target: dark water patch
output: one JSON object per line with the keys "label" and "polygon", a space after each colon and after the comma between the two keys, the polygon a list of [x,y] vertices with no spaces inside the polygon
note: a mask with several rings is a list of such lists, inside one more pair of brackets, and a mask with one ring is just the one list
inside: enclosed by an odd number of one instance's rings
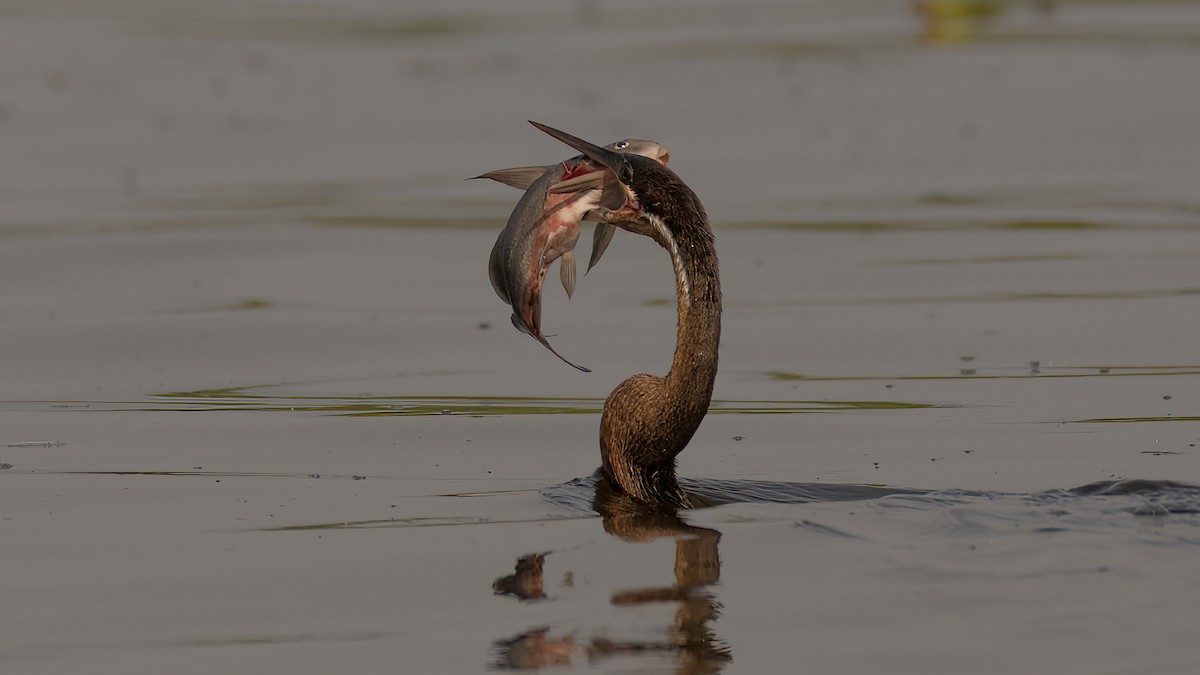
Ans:
{"label": "dark water patch", "polygon": [[880,37],[854,40],[850,39],[835,42],[788,40],[762,41],[745,45],[745,50],[747,54],[781,60],[793,60],[838,57],[855,57],[868,54],[880,55],[910,51],[915,47],[913,41],[904,36],[882,36]]}
{"label": "dark water patch", "polygon": [[1095,418],[1076,420],[1070,421],[1073,423],[1126,423],[1149,422],[1200,422],[1200,416],[1193,415],[1191,416],[1184,415],[1182,416],[1156,416],[1134,417]]}
{"label": "dark water patch", "polygon": [[291,531],[336,530],[456,526],[471,525],[501,525],[542,523],[598,517],[594,515],[582,515],[578,514],[557,514],[531,518],[512,518],[481,516],[455,516],[377,519],[352,521],[340,521],[262,528],[263,531]]}
{"label": "dark water patch", "polygon": [[[1147,517],[1197,528],[1197,532],[1169,533],[1175,542],[1200,546],[1200,486],[1167,480],[1118,480],[1029,494],[949,490],[934,491],[877,485],[840,485],[744,480],[682,479],[681,484],[701,509],[737,504],[824,505],[846,502],[861,503],[851,511],[839,511],[843,517],[863,518],[864,523],[880,524],[879,518],[899,517],[903,523],[916,518],[927,535],[931,515],[936,515],[932,528],[941,537],[992,537],[1021,533],[1048,536],[1099,530],[1115,526],[1135,527]],[[599,517],[594,507],[599,479],[594,474],[540,490],[542,500],[556,508],[555,512],[531,517],[472,515],[386,518],[321,522],[267,528],[263,531],[303,531],[545,523]],[[846,539],[887,540],[887,530],[868,535],[851,528],[825,522],[815,512],[804,511],[805,516],[793,524],[798,529]]]}
{"label": "dark water patch", "polygon": [[215,12],[203,18],[142,20],[138,25],[154,27],[154,33],[160,36],[196,39],[269,40],[361,44],[403,44],[418,40],[465,35],[479,30],[484,24],[483,18],[460,14],[442,14],[408,18],[379,15],[348,16],[344,14],[318,10],[315,6],[309,12],[298,12],[293,7],[289,12],[272,17],[260,16],[224,17]]}
{"label": "dark water patch", "polygon": [[[1121,198],[1115,199],[1101,191],[1059,186],[1048,188],[1039,186],[1035,188],[963,193],[941,192],[925,193],[910,201],[896,202],[893,206],[901,208],[916,206],[945,207],[946,212],[972,214],[971,221],[986,220],[989,214],[994,222],[994,214],[1019,209],[1029,212],[1033,210],[1058,214],[1055,218],[1042,216],[1014,219],[1011,223],[1093,223],[1098,221],[1068,216],[1082,212],[1106,216],[1097,222],[1110,226],[1120,223],[1131,225],[1162,221],[1164,216],[1172,216],[1171,222],[1178,224],[1195,223],[1195,217],[1200,215],[1200,203],[1180,200]],[[855,204],[864,207],[888,206],[883,200]]]}
{"label": "dark water patch", "polygon": [[[437,176],[397,182],[380,181],[271,183],[201,189],[178,193],[163,190],[142,194],[128,202],[128,209],[105,218],[107,228],[145,230],[180,227],[224,226],[259,223],[269,219],[334,227],[417,229],[500,229],[505,221],[495,213],[508,211],[510,203],[502,199],[469,198],[439,191],[454,176]],[[862,199],[837,204],[841,217],[827,216],[828,207],[807,207],[813,216],[758,219],[717,218],[713,226],[791,231],[868,234],[872,233],[983,230],[1049,231],[1111,229],[1169,230],[1197,228],[1200,205],[1150,202],[1120,204],[1098,203],[1052,195],[1015,193],[991,195],[934,195],[899,201]],[[422,203],[416,214],[411,200],[401,204],[396,194],[423,194],[431,189],[436,196]],[[47,232],[52,222],[31,226],[35,232]]]}
{"label": "dark water patch", "polygon": [[[1134,377],[1192,375],[1200,375],[1200,365],[1172,366],[1045,366],[1040,364],[1036,366],[997,368],[972,368],[967,372],[962,369],[951,375],[876,375],[859,376],[809,375],[779,370],[766,371],[765,375],[776,381],[883,381],[930,380],[1043,379],[1102,377]],[[1119,419],[1107,420],[1078,420],[1083,421],[1123,421]],[[1018,370],[1022,372],[993,372],[999,370]]]}
{"label": "dark water patch", "polygon": [[153,210],[194,213],[217,212],[239,212],[286,211],[320,209],[342,206],[353,201],[354,191],[349,184],[335,183],[296,183],[241,186],[234,188],[215,188],[184,196],[144,197],[135,204],[142,210]]}
{"label": "dark water patch", "polygon": [[[898,494],[856,504],[852,511],[821,506],[804,518],[834,528],[850,538],[895,550],[934,546],[967,553],[976,549],[1032,551],[1027,546],[1077,547],[1094,546],[1106,551],[1115,542],[1191,548],[1200,546],[1200,486],[1170,481],[1148,480],[1121,480],[1027,494],[954,490],[943,490],[921,494]],[[978,569],[962,557],[958,562],[924,560],[919,574],[937,579],[1012,578],[1042,578],[1109,572],[1108,566],[1076,563],[1046,566],[1034,563]]]}
{"label": "dark water patch", "polygon": [[730,39],[715,40],[709,39],[676,40],[668,43],[645,46],[635,50],[640,58],[656,60],[672,60],[727,59],[736,57],[765,58],[784,61],[839,58],[855,58],[874,53],[884,54],[914,50],[915,43],[905,35],[887,35],[870,38],[846,39],[835,41],[811,40],[758,40],[751,42],[742,42]]}
{"label": "dark water patch", "polygon": [[1182,288],[1152,289],[1124,291],[1072,292],[1040,292],[995,294],[983,296],[982,299],[997,301],[1056,300],[1118,300],[1181,297],[1200,295],[1200,288],[1192,287]]}
{"label": "dark water patch", "polygon": [[742,308],[767,309],[772,310],[785,307],[808,306],[908,305],[915,304],[971,304],[1001,302],[1088,301],[1135,300],[1192,297],[1200,295],[1200,287],[1182,287],[1133,290],[1071,291],[1043,291],[996,293],[983,293],[972,295],[943,295],[896,297],[857,297],[760,301],[743,301],[727,303],[727,307]]}
{"label": "dark water patch", "polygon": [[925,490],[877,485],[794,483],[773,481],[698,479],[682,479],[681,483],[698,504],[704,506],[714,506],[737,503],[767,503],[790,504],[824,502],[860,501],[873,500],[895,495],[920,495],[929,493]]}
{"label": "dark water patch", "polygon": [[267,412],[290,412],[315,413],[351,417],[407,416],[440,416],[461,415],[475,417],[506,415],[599,414],[604,400],[595,398],[501,397],[358,397],[260,396],[240,395],[226,398],[214,396],[195,399],[173,398],[170,405],[160,406],[152,403],[136,409],[144,411]]}
{"label": "dark water patch", "polygon": [[848,539],[862,539],[862,537],[851,532],[827,525],[807,520],[803,520],[793,523],[793,527],[823,534],[834,537]]}
{"label": "dark water patch", "polygon": [[267,645],[363,642],[377,640],[389,637],[385,632],[362,632],[338,633],[294,633],[260,634],[203,638],[187,642],[175,643],[179,646],[219,647],[233,647]]}
{"label": "dark water patch", "polygon": [[[795,219],[740,220],[719,217],[713,226],[719,230],[725,227],[805,232],[872,234],[877,233],[1007,230],[1021,232],[1086,231],[1110,230],[1165,231],[1193,230],[1200,226],[1194,213],[1165,206],[1158,210],[1148,206],[1141,210],[1106,210],[1096,206],[1086,219],[1067,216],[1084,208],[1044,207],[1025,205],[998,204],[993,206],[949,206],[907,202],[898,204],[846,204],[843,208],[850,210],[863,210],[870,215],[840,218],[815,217]],[[886,214],[875,213],[886,209]],[[1061,212],[1068,215],[1056,217]]]}
{"label": "dark water patch", "polygon": [[892,401],[766,401],[736,401],[718,400],[713,402],[709,410],[710,414],[787,414],[863,410],[915,410],[958,407],[953,405]]}
{"label": "dark water patch", "polygon": [[[313,480],[324,479],[366,480],[369,476],[350,474],[274,472],[226,471],[197,469],[167,470],[142,470],[136,469],[116,470],[60,469],[56,470],[34,469],[19,469],[11,472],[15,474],[36,475],[69,475],[114,476],[177,477],[224,478],[287,478]],[[371,475],[371,480],[403,480],[411,478],[406,476],[389,476]]]}
{"label": "dark water patch", "polygon": [[[725,504],[751,503],[804,504],[810,503],[872,500],[898,494],[913,495],[928,494],[926,490],[875,485],[800,483],[773,481],[690,478],[683,477],[678,480],[693,503],[700,507],[711,507]],[[541,496],[545,501],[574,512],[592,512],[599,476],[595,474],[542,489]]]}
{"label": "dark water patch", "polygon": [[[884,509],[919,509],[974,507],[993,502],[1035,508],[1057,519],[1073,514],[1072,507],[1087,498],[1105,513],[1123,513],[1141,516],[1200,514],[1200,485],[1169,480],[1125,479],[1104,481],[1076,487],[1029,494],[948,490],[929,490],[873,484],[834,484],[752,480],[683,478],[679,481],[698,509],[738,503],[781,504],[812,504],[842,502],[871,502]],[[538,490],[526,489],[446,493],[437,496],[484,498],[537,492],[544,501],[566,512],[530,518],[508,518],[485,515],[419,517],[413,518],[396,517],[351,521],[337,521],[267,528],[273,530],[350,529],[545,522],[592,514],[599,473]],[[269,478],[357,480],[412,480],[406,476],[226,471],[198,469],[183,470],[65,470],[9,469],[10,474],[215,478]]]}
{"label": "dark water patch", "polygon": [[172,309],[153,310],[148,314],[155,315],[181,315],[245,311],[266,309],[272,307],[272,302],[261,298],[248,298],[222,305],[190,307],[183,307]]}
{"label": "dark water patch", "polygon": [[270,307],[271,303],[266,300],[258,298],[249,298],[228,306],[226,308],[237,311],[264,309]]}
{"label": "dark water patch", "polygon": [[499,229],[504,226],[504,218],[478,215],[510,207],[503,201],[449,199],[426,204],[419,215],[415,215],[412,203],[399,204],[395,192],[425,187],[411,181],[399,184],[376,181],[357,182],[312,182],[246,185],[195,190],[180,194],[164,194],[139,197],[113,226],[117,229],[153,230],[166,228],[241,225],[268,222],[298,222],[325,227],[412,229]]}
{"label": "dark water patch", "polygon": [[980,206],[989,204],[994,199],[983,195],[973,194],[957,194],[937,192],[933,193],[927,193],[919,196],[915,201],[918,205],[939,206]]}
{"label": "dark water patch", "polygon": [[901,222],[850,220],[765,220],[761,221],[721,221],[713,227],[734,227],[752,229],[763,229],[793,231],[871,233],[878,232],[889,232],[918,229],[938,229],[934,224],[926,222]]}
{"label": "dark water patch", "polygon": [[54,235],[71,231],[71,223],[60,221],[44,221],[42,222],[34,222],[0,223],[0,237],[21,237]]}
{"label": "dark water patch", "polygon": [[1200,49],[1200,35],[1193,32],[1185,32],[1162,27],[1140,29],[1133,27],[1126,31],[1079,26],[1061,30],[1032,30],[1008,31],[979,38],[978,42],[990,45],[1008,45],[1019,46],[1045,44],[1084,47],[1114,47],[1162,50],[1167,49],[1178,49],[1195,50]]}
{"label": "dark water patch", "polygon": [[[1136,529],[1152,517],[1154,522],[1178,524],[1188,529],[1150,533],[1166,542],[1200,546],[1200,486],[1176,481],[1133,479],[1104,481],[1078,487],[1027,494],[954,490],[935,491],[875,485],[838,485],[765,481],[686,479],[679,480],[688,493],[702,508],[743,503],[808,505],[815,506],[844,502],[860,503],[852,511],[840,510],[803,511],[804,517],[794,524],[797,529],[845,538],[886,543],[891,538],[935,534],[939,539],[995,537],[1021,533],[1046,536],[1103,531],[1112,528]],[[562,509],[579,514],[592,513],[598,478],[594,475],[541,490],[542,499]],[[901,529],[894,530],[885,524],[892,522]]]}
{"label": "dark water patch", "polygon": [[996,264],[1042,262],[1058,262],[1072,260],[1083,260],[1083,256],[1068,254],[1031,254],[1023,255],[988,256],[953,258],[920,258],[886,261],[877,263],[878,266],[914,266],[960,264]]}
{"label": "dark water patch", "polygon": [[83,232],[151,232],[184,229],[232,227],[261,223],[261,220],[245,214],[156,214],[151,216],[122,212],[111,216],[100,214],[77,221],[63,221],[9,225],[0,224],[0,236],[44,236]]}
{"label": "dark water patch", "polygon": [[[1184,496],[1188,497],[1192,505],[1200,505],[1200,486],[1171,480],[1127,479],[1113,480],[1096,482],[1068,490],[1069,493],[1082,496],[1115,496],[1136,495],[1156,498],[1163,495]],[[1188,512],[1196,513],[1200,511],[1193,506]]]}
{"label": "dark water patch", "polygon": [[[404,416],[444,416],[463,415],[473,417],[522,415],[601,414],[604,399],[596,397],[565,398],[500,396],[495,397],[445,396],[361,396],[339,397],[302,396],[271,396],[247,393],[246,387],[162,394],[147,401],[114,401],[72,402],[72,409],[93,412],[276,412],[309,413],[353,417]],[[765,400],[714,400],[710,406],[710,414],[797,414],[860,410],[916,410],[951,406],[903,401],[807,400]],[[35,401],[0,402],[0,408],[27,411],[60,409],[61,402]]]}
{"label": "dark water patch", "polygon": [[309,215],[299,219],[304,222],[316,225],[334,227],[380,228],[401,229],[446,229],[450,228],[467,229],[480,229],[497,230],[503,228],[504,219],[479,217],[414,217],[403,215],[349,214],[338,215]]}
{"label": "dark water patch", "polygon": [[[1074,488],[1050,490],[1031,494],[982,492],[959,490],[945,490],[916,495],[902,495],[878,502],[880,508],[925,509],[933,507],[953,509],[957,515],[952,529],[1005,531],[1017,529],[1053,532],[1097,525],[1113,516],[1173,515],[1186,517],[1200,515],[1200,485],[1168,480],[1118,479],[1089,484]],[[1200,519],[1188,518],[1187,523],[1200,527]],[[1055,522],[1047,526],[1043,521],[1048,519]],[[1200,545],[1200,538],[1192,542]]]}
{"label": "dark water patch", "polygon": [[997,223],[990,226],[994,228],[1017,230],[1083,230],[1104,229],[1110,226],[1106,224],[1097,222],[1076,220],[1019,220],[1009,222]]}

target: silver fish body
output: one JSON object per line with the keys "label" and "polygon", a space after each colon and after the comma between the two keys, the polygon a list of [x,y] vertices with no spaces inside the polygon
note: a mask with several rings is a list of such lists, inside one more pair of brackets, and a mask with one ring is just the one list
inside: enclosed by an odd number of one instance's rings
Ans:
{"label": "silver fish body", "polygon": [[565,359],[551,346],[540,328],[541,288],[551,263],[561,258],[560,277],[569,296],[573,293],[575,276],[574,250],[581,228],[579,224],[584,214],[599,205],[599,190],[593,190],[567,195],[554,195],[549,192],[549,187],[559,182],[558,177],[567,174],[559,164],[544,171],[543,175],[531,184],[519,201],[493,247],[489,262],[489,276],[497,295],[513,308],[512,323],[519,330],[535,338],[564,361],[581,370],[586,369]]}
{"label": "silver fish body", "polygon": [[[476,178],[488,178],[525,191],[496,241],[489,260],[489,274],[494,290],[501,299],[513,308],[512,323],[520,331],[530,335],[565,362],[583,371],[589,370],[562,357],[549,343],[540,326],[541,288],[549,268],[554,261],[560,260],[560,280],[569,297],[573,295],[576,277],[576,263],[574,253],[582,227],[582,220],[588,211],[623,199],[623,191],[593,179],[582,189],[554,192],[551,188],[584,176],[599,176],[600,165],[582,155],[554,165],[543,167],[521,167],[490,172]],[[641,154],[666,163],[669,159],[669,152],[658,143],[630,139],[609,144],[606,149]],[[601,222],[596,228],[589,270],[596,264],[615,232],[615,226]]]}

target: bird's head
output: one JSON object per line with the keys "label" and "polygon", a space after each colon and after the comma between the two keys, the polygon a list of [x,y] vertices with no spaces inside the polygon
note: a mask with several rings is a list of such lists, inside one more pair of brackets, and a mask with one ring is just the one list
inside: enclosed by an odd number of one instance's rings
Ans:
{"label": "bird's head", "polygon": [[602,189],[606,191],[602,201],[606,213],[605,221],[632,232],[652,237],[665,246],[664,236],[675,240],[676,230],[682,223],[704,217],[703,209],[695,195],[671,169],[664,165],[665,157],[656,158],[600,147],[559,130],[531,121],[534,126],[582,153],[597,166],[595,170],[551,186],[551,192],[572,192],[584,189]]}

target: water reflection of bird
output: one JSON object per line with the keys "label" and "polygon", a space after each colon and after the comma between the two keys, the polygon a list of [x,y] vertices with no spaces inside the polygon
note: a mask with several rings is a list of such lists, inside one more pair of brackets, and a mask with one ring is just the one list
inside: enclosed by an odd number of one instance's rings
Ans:
{"label": "water reflection of bird", "polygon": [[[671,368],[664,378],[647,374],[634,375],[616,387],[605,402],[600,431],[603,476],[621,493],[640,503],[673,507],[689,507],[689,499],[676,479],[676,458],[693,436],[708,410],[716,374],[722,305],[717,253],[705,210],[694,192],[669,168],[650,158],[607,150],[560,131],[533,122],[536,127],[581,152],[617,177],[625,191],[625,203],[616,209],[595,209],[586,216],[651,238],[669,252],[675,272],[678,313],[677,343]],[[586,181],[575,179],[562,186],[561,190],[581,189]]]}
{"label": "water reflection of bird", "polygon": [[[668,626],[644,636],[632,635],[619,640],[602,635],[589,635],[586,625],[568,629],[540,626],[492,643],[492,667],[499,670],[529,669],[553,666],[571,666],[577,657],[584,656],[592,666],[611,658],[668,658],[674,661],[677,673],[719,673],[732,659],[731,647],[716,634],[713,625],[720,617],[721,607],[714,594],[714,586],[719,583],[721,565],[718,547],[721,535],[717,530],[689,525],[669,509],[644,509],[610,513],[601,506],[606,531],[628,542],[645,543],[667,538],[675,539],[674,584],[653,585],[613,591],[609,599],[611,606],[632,608],[675,603],[676,609]],[[539,601],[547,598],[543,580],[547,553],[526,555],[518,559],[515,573],[497,579],[492,586],[497,595],[513,595],[524,601]]]}

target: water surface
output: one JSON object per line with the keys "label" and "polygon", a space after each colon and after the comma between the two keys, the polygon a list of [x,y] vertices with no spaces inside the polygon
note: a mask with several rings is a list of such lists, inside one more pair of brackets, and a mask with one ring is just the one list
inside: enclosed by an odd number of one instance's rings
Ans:
{"label": "water surface", "polygon": [[[1160,673],[1195,672],[1200,418],[1200,229],[1197,61],[1200,10],[1181,2],[600,3],[155,2],[10,3],[0,10],[0,198],[0,407],[1,671],[8,672],[478,672],[501,668],[570,668],[584,672],[1017,672]],[[595,141],[650,137],[672,148],[672,164],[704,200],[715,224],[727,304],[716,404],[679,463],[689,486],[722,504],[679,514],[596,514],[597,415],[606,393],[631,372],[664,372],[675,338],[670,265],[651,243],[622,234],[570,300],[547,288],[544,324],[562,350],[596,370],[579,374],[512,329],[486,278],[486,255],[517,194],[462,179],[490,169],[562,160],[562,148],[523,123],[530,117]]]}

